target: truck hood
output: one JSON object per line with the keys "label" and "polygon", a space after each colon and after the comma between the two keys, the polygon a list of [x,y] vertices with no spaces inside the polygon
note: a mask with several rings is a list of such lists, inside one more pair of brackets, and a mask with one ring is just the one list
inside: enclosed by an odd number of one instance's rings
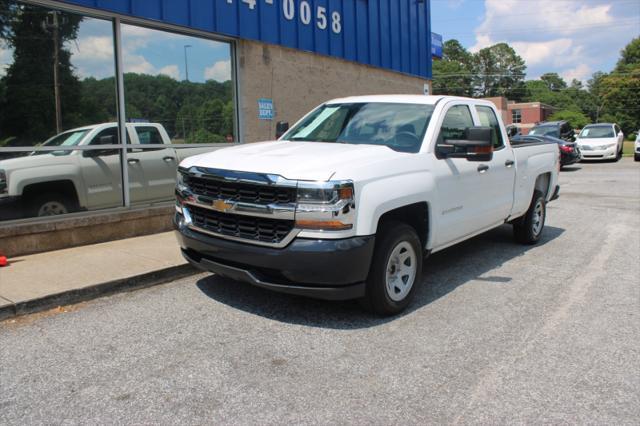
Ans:
{"label": "truck hood", "polygon": [[43,154],[39,155],[26,156],[2,160],[0,160],[0,169],[8,172],[16,170],[46,166],[54,164],[58,165],[65,164],[69,164],[74,163],[70,155],[64,155]]}
{"label": "truck hood", "polygon": [[213,152],[187,158],[179,166],[186,168],[196,166],[209,168],[251,172],[280,175],[285,178],[295,180],[328,181],[334,174],[349,175],[349,170],[354,168],[354,163],[360,167],[413,154],[399,153],[385,146],[355,145],[337,143],[307,142],[274,141],[270,142],[251,143],[233,147],[221,149]]}

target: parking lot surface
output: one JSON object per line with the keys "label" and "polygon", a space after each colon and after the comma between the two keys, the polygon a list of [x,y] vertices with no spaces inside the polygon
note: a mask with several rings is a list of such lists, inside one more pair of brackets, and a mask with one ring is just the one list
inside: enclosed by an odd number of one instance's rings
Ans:
{"label": "parking lot surface", "polygon": [[331,303],[278,294],[206,274],[141,291],[106,298],[61,310],[0,323],[0,424],[78,423],[93,424],[231,423],[236,424],[328,423],[387,424],[552,423],[637,424],[640,408],[640,165],[626,158],[619,163],[579,164],[561,172],[561,198],[550,204],[543,242],[531,248],[514,244],[508,225],[429,257],[415,303],[402,317],[378,319],[362,311],[355,302]]}

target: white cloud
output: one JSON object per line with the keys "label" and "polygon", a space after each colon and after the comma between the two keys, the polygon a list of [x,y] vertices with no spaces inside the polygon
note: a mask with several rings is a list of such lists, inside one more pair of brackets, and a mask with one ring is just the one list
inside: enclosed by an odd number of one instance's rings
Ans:
{"label": "white cloud", "polygon": [[639,9],[634,9],[622,3],[618,4],[610,0],[594,0],[587,3],[580,0],[541,0],[533,1],[511,0],[485,0],[485,12],[482,22],[475,30],[475,43],[470,50],[475,51],[499,42],[507,42],[526,60],[528,68],[528,78],[536,78],[544,72],[554,72],[584,80],[592,70],[603,70],[603,64],[613,62],[622,47],[638,34]]}
{"label": "white cloud", "polygon": [[101,78],[109,77],[115,75],[114,55],[114,51],[112,38],[107,36],[90,36],[86,37],[79,37],[76,41],[67,43],[67,47],[71,53],[71,62],[76,68],[78,75],[82,78],[90,77]]}
{"label": "white cloud", "polygon": [[170,77],[176,80],[180,80],[180,74],[179,67],[176,65],[169,65],[162,68],[158,71],[158,74],[165,75]]}
{"label": "white cloud", "polygon": [[569,83],[574,79],[581,81],[586,81],[591,75],[593,71],[591,67],[585,64],[580,64],[574,68],[564,71],[561,75],[562,78]]}
{"label": "white cloud", "polygon": [[205,69],[204,74],[205,80],[214,80],[219,82],[223,82],[231,79],[231,65],[230,60],[224,60],[214,63],[212,66]]}
{"label": "white cloud", "polygon": [[555,57],[562,56],[570,53],[573,46],[573,40],[566,38],[562,38],[554,40],[538,42],[514,42],[510,44],[526,62],[530,66],[536,65],[542,63],[550,58]]}

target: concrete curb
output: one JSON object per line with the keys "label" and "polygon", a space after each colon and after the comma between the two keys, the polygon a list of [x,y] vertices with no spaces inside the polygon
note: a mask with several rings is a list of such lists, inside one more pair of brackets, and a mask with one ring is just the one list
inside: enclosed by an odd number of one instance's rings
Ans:
{"label": "concrete curb", "polygon": [[39,298],[0,307],[0,321],[19,316],[38,312],[58,307],[82,302],[119,293],[137,290],[169,282],[173,280],[184,278],[202,272],[188,264],[178,265],[135,276],[111,281],[82,288],[49,295]]}

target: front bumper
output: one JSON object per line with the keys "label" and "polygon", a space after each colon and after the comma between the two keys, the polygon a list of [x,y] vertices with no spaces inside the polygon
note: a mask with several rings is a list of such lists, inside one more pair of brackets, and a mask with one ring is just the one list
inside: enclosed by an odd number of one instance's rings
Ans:
{"label": "front bumper", "polygon": [[615,159],[617,156],[617,147],[613,147],[601,150],[591,150],[581,147],[582,160],[588,160],[611,159]]}
{"label": "front bumper", "polygon": [[173,221],[184,258],[197,268],[275,291],[330,300],[344,300],[358,298],[364,296],[365,282],[370,266],[375,240],[374,236],[357,237],[335,240],[326,240],[295,238],[286,248],[263,247],[209,236],[177,225],[177,214]]}

